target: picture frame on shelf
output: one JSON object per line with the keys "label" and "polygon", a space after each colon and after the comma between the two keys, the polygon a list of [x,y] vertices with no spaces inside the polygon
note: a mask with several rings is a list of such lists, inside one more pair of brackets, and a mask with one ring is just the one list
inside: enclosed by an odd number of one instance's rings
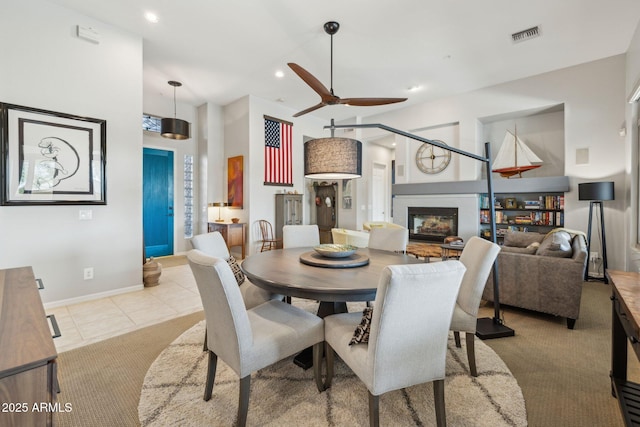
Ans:
{"label": "picture frame on shelf", "polygon": [[0,200],[0,205],[6,206],[17,205],[64,205],[89,204],[106,205],[106,120],[79,116],[58,112],[5,103],[0,103]]}
{"label": "picture frame on shelf", "polygon": [[505,198],[505,208],[508,209],[517,209],[517,199],[515,198]]}

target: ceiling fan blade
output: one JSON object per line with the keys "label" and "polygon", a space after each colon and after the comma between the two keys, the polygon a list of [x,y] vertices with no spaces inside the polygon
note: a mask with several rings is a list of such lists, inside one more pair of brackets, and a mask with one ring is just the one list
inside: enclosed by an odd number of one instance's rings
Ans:
{"label": "ceiling fan blade", "polygon": [[322,102],[320,103],[315,105],[299,112],[293,115],[293,117],[298,117],[300,116],[316,110],[326,105],[324,102]]}
{"label": "ceiling fan blade", "polygon": [[383,105],[407,101],[407,98],[341,98],[338,103],[341,104],[345,104],[353,106],[370,106]]}
{"label": "ceiling fan blade", "polygon": [[288,63],[288,66],[306,83],[316,92],[320,95],[323,101],[327,98],[332,98],[333,96],[329,90],[314,76],[302,67],[294,63]]}

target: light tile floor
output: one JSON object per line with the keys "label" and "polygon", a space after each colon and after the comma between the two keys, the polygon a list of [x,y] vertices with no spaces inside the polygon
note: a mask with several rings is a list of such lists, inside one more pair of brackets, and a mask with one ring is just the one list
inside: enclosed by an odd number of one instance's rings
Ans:
{"label": "light tile floor", "polygon": [[138,291],[71,305],[47,309],[47,314],[54,314],[60,328],[62,336],[53,340],[59,353],[139,329],[147,326],[202,310],[202,304],[194,278],[188,264],[163,269],[158,285]]}

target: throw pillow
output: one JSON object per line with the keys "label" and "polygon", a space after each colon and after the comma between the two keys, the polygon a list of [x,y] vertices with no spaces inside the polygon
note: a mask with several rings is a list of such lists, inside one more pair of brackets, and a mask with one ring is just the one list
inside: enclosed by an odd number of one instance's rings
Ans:
{"label": "throw pillow", "polygon": [[230,256],[227,262],[231,269],[239,286],[245,281],[245,276],[240,267],[235,257],[231,256]]}
{"label": "throw pillow", "polygon": [[569,233],[562,231],[554,232],[547,235],[540,245],[537,251],[537,255],[565,258],[571,257],[573,253],[571,243],[572,243],[572,239]]}
{"label": "throw pillow", "polygon": [[369,338],[372,315],[373,307],[366,307],[363,312],[361,323],[357,326],[353,336],[348,345],[363,343],[368,343]]}

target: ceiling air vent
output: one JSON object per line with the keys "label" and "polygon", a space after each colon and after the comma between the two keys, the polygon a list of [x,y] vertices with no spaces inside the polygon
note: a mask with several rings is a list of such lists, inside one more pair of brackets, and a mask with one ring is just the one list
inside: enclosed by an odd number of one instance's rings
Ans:
{"label": "ceiling air vent", "polygon": [[540,36],[540,30],[539,26],[535,26],[525,30],[515,33],[511,35],[513,43],[517,43],[522,42]]}

